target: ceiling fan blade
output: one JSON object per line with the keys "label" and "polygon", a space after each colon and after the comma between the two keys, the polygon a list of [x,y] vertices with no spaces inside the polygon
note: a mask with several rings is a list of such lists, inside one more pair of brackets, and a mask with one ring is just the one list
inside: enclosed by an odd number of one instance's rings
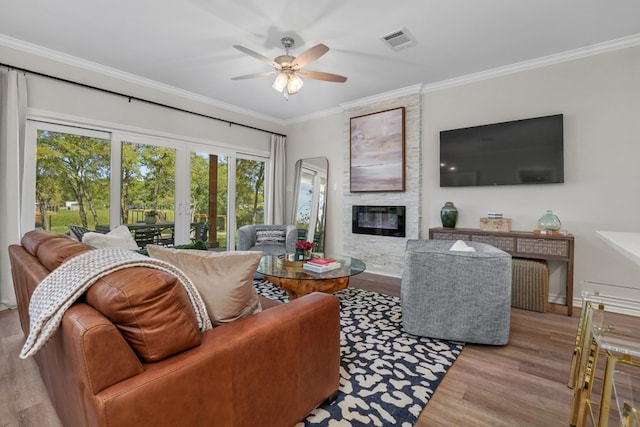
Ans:
{"label": "ceiling fan blade", "polygon": [[270,65],[278,69],[281,69],[280,65],[275,62],[271,59],[252,50],[239,45],[233,45],[233,47],[242,52],[257,59]]}
{"label": "ceiling fan blade", "polygon": [[291,63],[292,68],[297,67],[298,69],[303,67],[308,64],[316,60],[329,51],[329,48],[323,44],[319,44],[307,50],[302,53],[296,57],[292,64]]}
{"label": "ceiling fan blade", "polygon": [[296,73],[301,76],[317,80],[320,80],[332,82],[338,82],[342,83],[347,81],[347,77],[335,74],[323,72],[313,71],[305,71],[303,70]]}
{"label": "ceiling fan blade", "polygon": [[273,75],[277,73],[276,71],[271,71],[269,72],[263,72],[250,74],[233,77],[230,79],[235,80],[239,80],[248,79]]}

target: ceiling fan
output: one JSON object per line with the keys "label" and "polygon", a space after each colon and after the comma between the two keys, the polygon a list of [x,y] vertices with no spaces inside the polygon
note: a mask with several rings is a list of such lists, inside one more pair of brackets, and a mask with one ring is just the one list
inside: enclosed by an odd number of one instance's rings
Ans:
{"label": "ceiling fan", "polygon": [[315,71],[308,71],[302,70],[303,67],[316,60],[329,51],[329,48],[323,44],[318,44],[305,51],[296,57],[289,55],[289,49],[296,43],[292,37],[283,37],[281,41],[285,49],[285,55],[281,55],[272,60],[252,50],[239,45],[234,45],[233,47],[244,53],[253,57],[274,67],[275,71],[263,72],[233,77],[232,80],[240,80],[278,74],[272,86],[276,90],[283,93],[285,98],[298,92],[303,85],[301,76],[313,79],[332,82],[345,82],[348,77],[330,73]]}

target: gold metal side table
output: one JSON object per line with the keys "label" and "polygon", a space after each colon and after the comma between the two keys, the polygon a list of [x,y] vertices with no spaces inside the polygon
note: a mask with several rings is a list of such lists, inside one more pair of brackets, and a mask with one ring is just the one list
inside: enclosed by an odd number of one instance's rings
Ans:
{"label": "gold metal side table", "polygon": [[[568,384],[574,391],[572,415],[570,426],[585,426],[588,418],[594,426],[604,427],[608,426],[616,374],[620,366],[636,369],[640,368],[640,332],[623,326],[615,321],[615,315],[606,310],[620,304],[618,299],[583,292],[583,299],[581,315],[576,338],[576,342]],[[599,400],[595,401],[591,397],[596,377],[598,357],[601,352],[605,358],[604,374],[601,379],[602,383]],[[633,421],[633,414],[636,409],[633,402],[626,402],[629,414],[628,419]],[[597,408],[597,417],[594,408]],[[633,390],[634,384],[630,384]]]}

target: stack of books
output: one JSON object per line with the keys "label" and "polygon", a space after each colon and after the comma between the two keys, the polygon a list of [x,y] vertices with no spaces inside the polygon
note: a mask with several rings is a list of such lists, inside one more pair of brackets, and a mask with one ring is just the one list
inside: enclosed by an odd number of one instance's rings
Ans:
{"label": "stack of books", "polygon": [[487,217],[489,219],[501,219],[503,218],[503,214],[501,213],[492,212],[488,212]]}
{"label": "stack of books", "polygon": [[341,263],[335,259],[321,258],[313,258],[306,261],[303,265],[303,269],[307,270],[312,272],[321,273],[333,270],[341,267]]}

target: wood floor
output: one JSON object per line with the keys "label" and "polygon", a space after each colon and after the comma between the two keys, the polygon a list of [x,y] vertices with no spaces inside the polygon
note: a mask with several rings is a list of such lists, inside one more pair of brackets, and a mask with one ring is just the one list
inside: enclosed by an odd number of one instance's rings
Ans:
{"label": "wood floor", "polygon": [[[510,343],[505,346],[466,345],[454,365],[448,372],[415,425],[419,427],[448,426],[568,426],[570,417],[572,392],[566,385],[578,319],[559,314],[534,312],[512,309]],[[51,405],[33,360],[21,360],[17,357],[24,340],[16,310],[0,312],[0,426],[43,427],[60,425]],[[351,286],[399,296],[400,279],[366,273],[351,278]]]}
{"label": "wood floor", "polygon": [[[568,373],[575,340],[578,319],[559,314],[543,313],[512,309],[510,341],[507,346],[492,346],[467,344],[453,366],[448,372],[418,419],[415,427],[450,426],[519,426],[569,426],[573,391],[567,387]],[[351,279],[351,286],[369,289],[399,297],[400,279],[364,273]]]}

